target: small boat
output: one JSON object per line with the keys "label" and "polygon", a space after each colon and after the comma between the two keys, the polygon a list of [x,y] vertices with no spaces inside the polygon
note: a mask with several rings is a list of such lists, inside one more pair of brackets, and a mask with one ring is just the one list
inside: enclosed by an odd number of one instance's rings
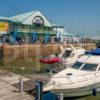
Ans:
{"label": "small boat", "polygon": [[59,67],[58,69],[59,66],[55,67],[53,67],[54,62],[55,63],[59,63],[58,64],[63,61],[61,60],[63,59],[58,58],[60,57],[51,56],[51,57],[42,58],[38,61],[44,64],[49,64],[49,65],[46,70],[49,71],[53,70],[52,71],[53,73],[57,73],[59,71]]}
{"label": "small boat", "polygon": [[74,47],[76,46],[70,45],[68,46],[70,47],[65,48],[61,45],[60,47],[62,52],[59,54],[59,57],[63,59],[61,60],[64,60],[66,64],[66,66],[72,65],[78,58],[80,55],[84,54],[86,50],[83,48],[81,47],[83,46]]}
{"label": "small boat", "polygon": [[61,62],[61,59],[57,57],[51,57],[53,58],[48,57],[46,58],[41,58],[39,61],[42,63],[51,64]]}
{"label": "small boat", "polygon": [[95,92],[96,95],[96,92],[100,92],[100,48],[98,48],[96,49],[91,51],[87,51],[85,54],[80,56],[74,64],[70,67],[69,67],[62,71],[52,76],[48,83],[44,86],[44,91],[49,91],[53,92],[57,94],[62,92],[64,95],[64,97],[71,97],[84,96],[92,94]]}

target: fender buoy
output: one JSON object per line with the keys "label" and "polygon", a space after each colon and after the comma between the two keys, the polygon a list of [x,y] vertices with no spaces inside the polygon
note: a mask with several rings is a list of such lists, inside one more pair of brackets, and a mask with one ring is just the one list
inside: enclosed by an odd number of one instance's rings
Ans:
{"label": "fender buoy", "polygon": [[97,92],[95,86],[92,91],[92,95],[95,96],[96,96]]}

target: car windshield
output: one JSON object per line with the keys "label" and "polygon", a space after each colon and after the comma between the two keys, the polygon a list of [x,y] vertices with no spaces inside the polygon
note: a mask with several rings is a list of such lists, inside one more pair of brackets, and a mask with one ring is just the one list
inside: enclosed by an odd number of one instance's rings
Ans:
{"label": "car windshield", "polygon": [[84,63],[80,62],[75,62],[72,66],[72,68],[79,69],[82,65]]}
{"label": "car windshield", "polygon": [[91,64],[87,63],[80,69],[82,70],[91,71],[95,71],[98,65],[96,64]]}

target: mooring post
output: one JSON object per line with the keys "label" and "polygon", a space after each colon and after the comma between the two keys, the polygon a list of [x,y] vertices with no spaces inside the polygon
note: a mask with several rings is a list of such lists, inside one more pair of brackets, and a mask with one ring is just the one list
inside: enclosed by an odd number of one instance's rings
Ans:
{"label": "mooring post", "polygon": [[43,83],[42,82],[37,80],[35,83],[35,100],[43,100]]}
{"label": "mooring post", "polygon": [[20,93],[23,93],[24,92],[23,87],[23,80],[21,76],[20,79]]}
{"label": "mooring post", "polygon": [[63,93],[59,93],[58,96],[58,100],[64,100],[63,97]]}

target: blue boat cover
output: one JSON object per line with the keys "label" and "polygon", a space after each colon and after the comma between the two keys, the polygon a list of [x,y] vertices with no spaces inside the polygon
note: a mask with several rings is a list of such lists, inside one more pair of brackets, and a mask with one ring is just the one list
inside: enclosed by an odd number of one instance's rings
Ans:
{"label": "blue boat cover", "polygon": [[87,51],[86,50],[85,54],[97,55],[100,55],[100,48],[96,48],[95,50]]}

